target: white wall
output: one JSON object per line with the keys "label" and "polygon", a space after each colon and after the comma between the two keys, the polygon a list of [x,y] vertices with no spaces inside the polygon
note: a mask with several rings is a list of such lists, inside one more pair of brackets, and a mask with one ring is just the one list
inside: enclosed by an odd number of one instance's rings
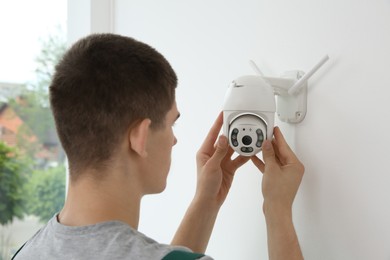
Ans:
{"label": "white wall", "polygon": [[[177,72],[179,79],[177,99],[182,116],[175,129],[179,141],[174,150],[172,168],[167,190],[161,196],[151,196],[144,199],[140,230],[162,242],[169,242],[192,196],[195,186],[195,153],[220,109],[228,82],[238,76],[252,73],[247,61],[253,58],[266,74],[275,76],[293,68],[306,71],[326,53],[332,58],[309,82],[308,114],[304,122],[296,126],[279,123],[291,143],[295,143],[295,150],[306,166],[306,173],[295,203],[294,212],[296,229],[306,259],[390,259],[390,177],[387,167],[389,159],[390,131],[389,79],[390,63],[390,0],[332,0],[324,1],[295,0],[187,1],[115,0],[114,32],[131,36],[148,43],[165,55]],[[262,213],[261,176],[253,166],[249,164],[239,170],[230,194],[221,212],[207,252],[217,259],[267,259],[266,232]]]}
{"label": "white wall", "polygon": [[[229,3],[222,1],[163,1],[116,1],[115,32],[132,36],[153,46],[166,56],[178,74],[179,84],[177,91],[177,102],[182,115],[175,128],[178,143],[174,148],[172,169],[169,177],[167,190],[161,195],[146,197],[143,202],[141,217],[140,230],[160,241],[169,243],[194,193],[196,172],[195,163],[195,154],[221,108],[227,86],[235,77],[252,72],[248,64],[248,59],[253,57],[259,49],[256,37],[256,17],[252,15],[239,15],[261,9],[261,4],[254,2]],[[262,216],[261,175],[249,164],[247,167],[239,172],[235,184],[227,201],[221,212],[210,243],[208,253],[218,259],[244,259],[267,258],[264,221]]]}

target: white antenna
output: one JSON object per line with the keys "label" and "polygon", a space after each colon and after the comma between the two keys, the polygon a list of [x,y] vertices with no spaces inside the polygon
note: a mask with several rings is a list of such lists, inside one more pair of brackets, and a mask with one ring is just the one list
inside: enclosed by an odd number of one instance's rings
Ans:
{"label": "white antenna", "polygon": [[253,60],[249,60],[249,63],[252,68],[255,72],[261,76],[265,76],[264,75]]}
{"label": "white antenna", "polygon": [[297,93],[307,80],[329,59],[329,55],[325,55],[311,70],[302,76],[288,91],[288,93],[291,95],[295,95],[293,94]]}

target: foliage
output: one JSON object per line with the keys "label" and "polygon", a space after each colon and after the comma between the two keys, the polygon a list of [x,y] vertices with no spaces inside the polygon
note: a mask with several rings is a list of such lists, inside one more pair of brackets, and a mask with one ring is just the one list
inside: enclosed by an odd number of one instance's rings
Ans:
{"label": "foliage", "polygon": [[9,105],[22,120],[23,124],[19,127],[17,135],[17,148],[20,153],[16,156],[16,148],[10,148],[0,143],[0,224],[3,225],[12,222],[13,217],[22,217],[26,214],[32,214],[38,216],[41,221],[46,221],[62,208],[65,195],[65,166],[58,166],[54,168],[47,168],[49,164],[42,166],[38,165],[37,154],[42,145],[54,145],[53,141],[59,145],[59,141],[52,138],[55,131],[55,125],[49,105],[48,89],[55,66],[65,51],[66,41],[61,30],[42,41],[41,51],[36,60],[36,80],[25,85],[18,96],[8,101]]}
{"label": "foliage", "polygon": [[15,150],[0,142],[0,224],[4,225],[12,222],[13,217],[23,218],[23,196],[24,198],[23,189],[23,185],[22,185],[25,181],[25,175],[23,174],[24,166],[22,162],[18,157]]}
{"label": "foliage", "polygon": [[[58,30],[56,34],[49,35],[47,39],[43,40],[41,51],[36,60],[37,67],[35,71],[36,73],[36,82],[28,84],[22,92],[21,100],[13,100],[13,107],[16,113],[21,117],[25,124],[19,130],[19,145],[23,145],[29,156],[33,159],[39,148],[36,142],[26,142],[24,137],[33,135],[37,137],[38,144],[46,144],[54,141],[59,145],[58,139],[53,140],[49,140],[53,135],[55,128],[54,120],[49,105],[49,99],[48,90],[55,66],[59,61],[64,53],[66,48],[66,43],[63,32]],[[26,213],[38,216],[41,221],[45,222],[51,218],[54,214],[60,210],[63,204],[65,196],[65,166],[58,166],[54,168],[38,168],[31,172],[25,185],[26,201]]]}
{"label": "foliage", "polygon": [[66,173],[65,168],[63,165],[43,170],[34,170],[25,186],[26,208],[28,214],[31,214],[39,217],[40,221],[47,222],[55,213],[60,211],[63,205],[65,197],[65,187]]}
{"label": "foliage", "polygon": [[[49,36],[46,40],[42,41],[42,49],[36,60],[37,67],[35,71],[36,73],[36,81],[28,84],[21,90],[22,95],[9,101],[9,103],[14,110],[24,123],[21,127],[18,139],[19,140],[18,145],[22,147],[31,154],[35,153],[37,148],[34,144],[34,142],[26,142],[26,136],[33,133],[37,138],[40,143],[45,143],[55,130],[55,125],[49,105],[48,89],[55,66],[61,58],[65,51],[66,47],[65,39],[61,36],[64,34],[59,31],[55,34]],[[58,139],[54,141],[58,143]]]}
{"label": "foliage", "polygon": [[[21,218],[26,214],[32,214],[38,216],[41,221],[45,222],[61,209],[65,196],[65,166],[59,166],[52,168],[46,168],[49,164],[39,168],[36,156],[43,143],[48,146],[58,144],[58,140],[54,139],[55,125],[49,105],[48,89],[55,67],[65,51],[66,43],[63,32],[59,30],[42,41],[41,51],[36,60],[35,80],[23,86],[18,97],[8,100],[8,104],[23,121],[17,133],[17,148],[11,148],[0,141],[0,225],[4,226],[12,223],[14,217]],[[7,247],[10,237],[0,232],[0,259],[9,259]]]}
{"label": "foliage", "polygon": [[37,66],[36,73],[38,80],[37,84],[35,85],[35,89],[42,93],[46,93],[46,96],[42,96],[42,104],[48,106],[47,100],[47,95],[48,91],[47,86],[49,86],[51,79],[56,65],[62,57],[66,49],[66,42],[62,32],[60,30],[55,34],[50,35],[47,39],[42,42],[42,47],[40,55],[36,58]]}

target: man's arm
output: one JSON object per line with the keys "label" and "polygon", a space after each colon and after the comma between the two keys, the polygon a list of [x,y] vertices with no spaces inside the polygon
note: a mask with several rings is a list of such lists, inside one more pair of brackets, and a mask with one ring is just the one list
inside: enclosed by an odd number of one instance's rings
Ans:
{"label": "man's arm", "polygon": [[231,186],[235,172],[239,167],[249,160],[247,157],[239,156],[232,160],[231,157],[234,151],[229,147],[227,138],[224,136],[218,136],[223,122],[222,113],[221,113],[210,130],[196,157],[197,165],[197,187],[195,196],[184,217],[173,239],[172,244],[185,246],[191,249],[195,252],[204,253],[207,247],[219,210],[226,198]]}
{"label": "man's arm", "polygon": [[292,216],[292,207],[294,199],[302,179],[304,171],[304,167],[286,142],[279,128],[277,126],[274,131],[274,138],[272,142],[267,140],[263,143],[263,162],[255,156],[251,158],[254,163],[263,173],[262,190],[264,198],[263,211],[264,211],[267,227],[267,231],[269,259],[273,260],[282,259],[303,259],[297,236],[293,225]]}
{"label": "man's arm", "polygon": [[185,215],[171,243],[173,245],[177,245],[184,246],[190,248],[194,252],[201,253],[205,253],[208,244],[215,222],[219,209],[215,207],[206,205],[208,203],[204,203],[194,198],[194,199],[187,210]]}

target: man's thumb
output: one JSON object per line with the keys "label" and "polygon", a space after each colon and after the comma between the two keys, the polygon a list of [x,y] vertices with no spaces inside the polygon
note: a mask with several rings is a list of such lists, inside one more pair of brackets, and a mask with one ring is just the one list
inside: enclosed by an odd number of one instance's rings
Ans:
{"label": "man's thumb", "polygon": [[216,149],[212,157],[213,160],[217,160],[222,161],[222,160],[225,156],[228,150],[228,141],[226,137],[222,135],[220,137],[219,135],[218,141],[216,147]]}
{"label": "man's thumb", "polygon": [[273,147],[273,146],[270,140],[265,140],[262,145],[262,150],[263,158],[265,165],[275,162],[275,153]]}

